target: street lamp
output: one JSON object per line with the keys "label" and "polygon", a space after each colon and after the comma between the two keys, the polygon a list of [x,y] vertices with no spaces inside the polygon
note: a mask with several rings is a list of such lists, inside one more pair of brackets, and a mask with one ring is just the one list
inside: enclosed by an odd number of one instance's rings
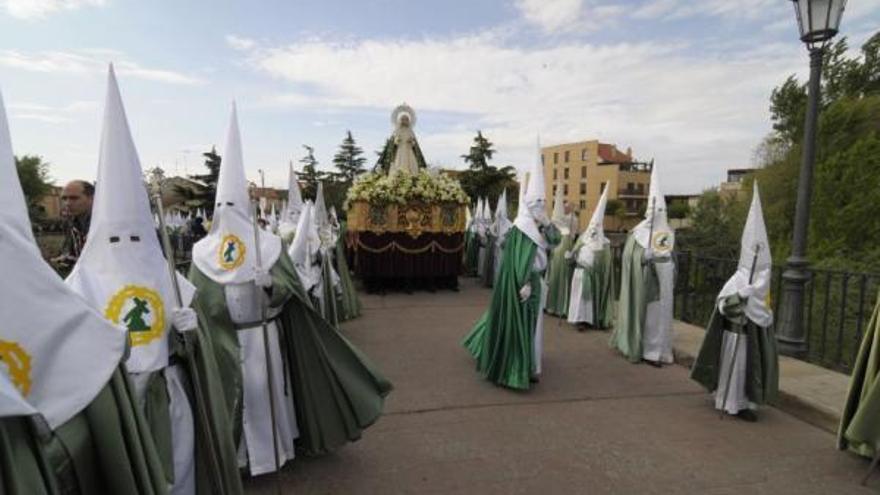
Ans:
{"label": "street lamp", "polygon": [[823,57],[827,43],[837,33],[847,0],[793,0],[802,42],[806,44],[810,54],[810,77],[808,87],[808,98],[804,132],[802,161],[798,184],[796,209],[791,254],[787,260],[786,269],[783,275],[783,304],[777,336],[780,351],[785,354],[802,357],[808,351],[804,323],[804,306],[805,284],[810,278],[806,249],[813,170],[815,159],[815,143],[816,127],[819,108],[821,70]]}

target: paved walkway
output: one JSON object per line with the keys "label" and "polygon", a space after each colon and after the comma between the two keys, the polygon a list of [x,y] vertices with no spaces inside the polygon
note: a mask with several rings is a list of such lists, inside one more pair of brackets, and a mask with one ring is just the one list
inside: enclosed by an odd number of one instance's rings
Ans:
{"label": "paved walkway", "polygon": [[[622,494],[843,494],[878,493],[879,475],[867,489],[857,485],[868,465],[862,459],[834,450],[834,436],[775,409],[765,410],[756,424],[720,418],[711,408],[709,397],[687,378],[687,369],[674,365],[662,369],[630,364],[607,348],[607,332],[580,333],[550,317],[545,321],[545,356],[543,381],[526,394],[494,387],[474,373],[473,362],[458,343],[486,307],[490,292],[467,279],[459,293],[363,296],[364,316],[343,326],[344,333],[378,364],[396,386],[386,405],[386,415],[358,441],[325,458],[298,459],[281,473],[285,493],[312,494],[476,493],[480,494],[555,493]],[[249,495],[275,493],[272,475],[247,482]]]}

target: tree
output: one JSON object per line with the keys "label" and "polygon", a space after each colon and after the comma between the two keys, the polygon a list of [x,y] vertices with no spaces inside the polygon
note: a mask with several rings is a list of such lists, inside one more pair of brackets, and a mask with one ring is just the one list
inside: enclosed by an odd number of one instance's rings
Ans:
{"label": "tree", "polygon": [[201,154],[205,159],[204,166],[208,169],[208,173],[190,175],[189,178],[205,184],[205,188],[194,188],[174,185],[174,193],[184,199],[186,204],[196,208],[200,207],[205,209],[207,214],[212,215],[214,207],[214,202],[221,163],[221,156],[216,152],[216,148],[212,146],[211,150]]}
{"label": "tree", "polygon": [[678,249],[693,251],[703,256],[733,259],[739,251],[740,244],[739,240],[745,217],[737,206],[739,201],[735,198],[722,196],[717,190],[711,189],[703,193],[692,213],[692,228],[681,230],[677,235]]}
{"label": "tree", "polygon": [[493,144],[482,135],[481,131],[478,130],[477,135],[474,139],[474,143],[471,147],[469,153],[461,156],[469,166],[470,170],[482,171],[487,169],[489,160],[491,160],[495,152],[492,148]]}
{"label": "tree", "polygon": [[25,155],[15,158],[16,167],[19,179],[26,201],[29,215],[32,222],[36,223],[43,219],[45,215],[45,209],[39,204],[42,197],[51,191],[52,187],[52,182],[48,174],[48,163],[42,161],[42,157],[34,155]]}
{"label": "tree", "polygon": [[687,202],[676,201],[669,205],[667,209],[668,218],[673,219],[683,219],[687,217],[690,212],[690,207]]}
{"label": "tree", "polygon": [[362,156],[363,152],[361,148],[357,146],[354,138],[349,130],[333,159],[333,163],[336,168],[341,179],[348,184],[352,183],[356,177],[365,171],[366,158]]}
{"label": "tree", "polygon": [[314,155],[314,148],[308,145],[302,145],[307,152],[305,156],[298,161],[303,164],[301,172],[296,172],[297,178],[305,183],[303,190],[303,198],[315,200],[318,184],[327,177],[327,173],[317,170],[318,162]]}
{"label": "tree", "polygon": [[[460,177],[460,182],[465,192],[473,199],[484,197],[489,198],[491,203],[495,203],[503,190],[516,184],[516,170],[513,166],[496,167],[488,164],[495,152],[492,148],[492,143],[478,131],[473,143],[467,155],[461,155],[468,165],[468,169],[463,172]],[[511,195],[508,191],[508,199],[511,200]]]}
{"label": "tree", "polygon": [[[880,107],[880,31],[862,45],[859,57],[848,57],[846,39],[842,39],[830,47],[823,66],[821,113],[817,128],[816,155],[807,252],[814,267],[874,272],[880,260],[880,217],[872,211],[880,199]],[[773,130],[759,145],[755,155],[755,163],[762,168],[753,175],[759,185],[767,229],[774,260],[781,265],[789,254],[802,150],[803,126],[806,104],[806,87],[792,75],[774,89],[770,101]],[[728,198],[704,194],[694,212],[691,232],[681,232],[679,244],[700,254],[735,257],[751,194]],[[747,179],[743,185],[744,191],[751,191],[752,179]]]}

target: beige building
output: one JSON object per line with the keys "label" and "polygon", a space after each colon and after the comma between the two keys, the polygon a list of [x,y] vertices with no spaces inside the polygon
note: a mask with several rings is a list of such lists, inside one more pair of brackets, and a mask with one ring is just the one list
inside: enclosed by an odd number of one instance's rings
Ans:
{"label": "beige building", "polygon": [[597,139],[545,147],[541,148],[548,200],[551,205],[557,187],[562,187],[566,203],[572,205],[578,216],[581,230],[587,225],[603,190],[609,188],[608,199],[621,201],[622,210],[616,215],[606,214],[604,228],[608,231],[628,230],[639,222],[646,206],[649,187],[652,163],[637,162],[633,157],[631,149],[622,152],[613,144],[600,143]]}

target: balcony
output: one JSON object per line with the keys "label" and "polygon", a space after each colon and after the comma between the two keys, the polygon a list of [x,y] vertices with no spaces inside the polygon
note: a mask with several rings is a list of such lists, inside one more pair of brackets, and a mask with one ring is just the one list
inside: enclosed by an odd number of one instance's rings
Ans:
{"label": "balcony", "polygon": [[618,190],[618,198],[632,197],[641,198],[647,197],[647,189],[643,187],[644,188],[624,188]]}

